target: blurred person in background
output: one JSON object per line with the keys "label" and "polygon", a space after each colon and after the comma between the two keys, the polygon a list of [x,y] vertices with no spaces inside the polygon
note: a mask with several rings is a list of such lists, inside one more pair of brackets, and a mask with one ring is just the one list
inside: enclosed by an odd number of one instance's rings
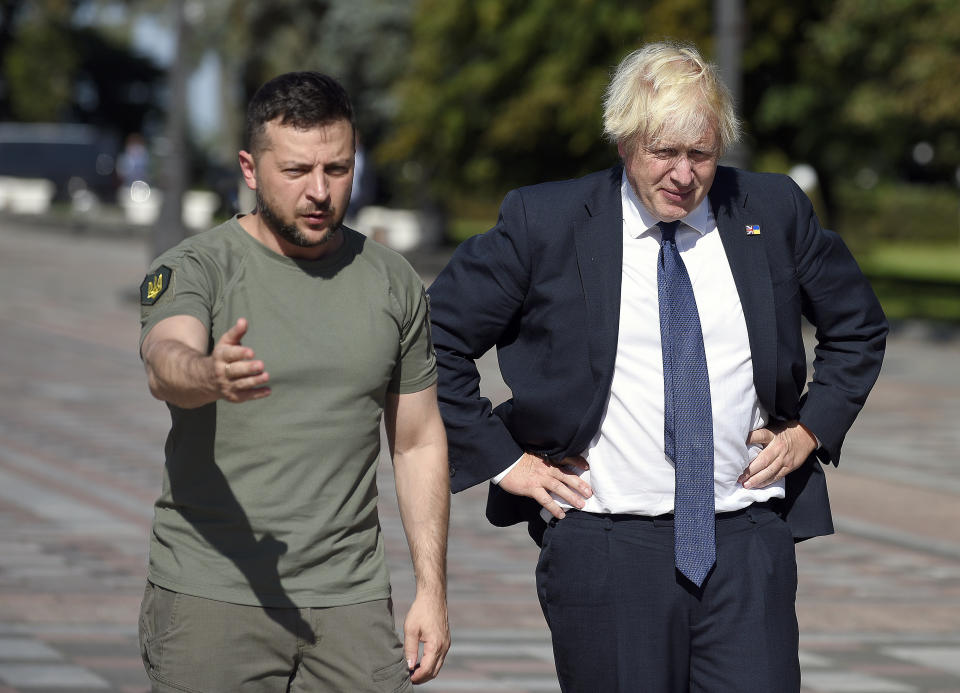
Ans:
{"label": "blurred person in background", "polygon": [[[839,236],[821,227],[806,196],[787,176],[753,173],[717,165],[721,155],[739,138],[739,122],[717,71],[691,46],[664,42],[647,45],[622,60],[605,94],[604,127],[622,157],[622,165],[575,180],[524,187],[506,195],[496,227],[463,243],[429,290],[439,373],[440,406],[448,434],[451,483],[454,492],[491,480],[486,516],[497,526],[525,521],[542,550],[536,572],[537,593],[550,630],[561,689],[566,693],[625,692],[796,693],[800,687],[794,541],[833,532],[823,466],[839,462],[842,442],[879,374],[888,327],[878,301]],[[495,409],[479,395],[476,359],[494,346],[511,398]],[[809,383],[801,332],[802,316],[817,327],[814,375]]]}
{"label": "blurred person in background", "polygon": [[348,223],[356,218],[359,213],[363,208],[373,204],[376,200],[377,191],[375,166],[372,158],[367,151],[358,132],[356,139],[356,148],[354,178],[349,207],[347,211],[347,217]]}
{"label": "blurred person in background", "polygon": [[[151,394],[167,403],[173,421],[166,445],[163,490],[155,506],[147,584],[141,611],[140,632],[143,660],[155,691],[404,691],[437,675],[450,643],[445,590],[449,490],[445,436],[436,401],[436,364],[429,331],[427,300],[421,280],[402,257],[343,225],[354,175],[354,113],[342,85],[320,72],[295,72],[268,81],[253,97],[247,113],[247,149],[238,154],[244,180],[256,194],[256,210],[183,242],[155,260],[141,288],[141,350]],[[377,505],[376,472],[383,419],[395,470],[397,496],[416,576],[416,597],[405,619],[403,642],[396,633]]]}
{"label": "blurred person in background", "polygon": [[118,157],[117,170],[120,177],[124,193],[128,193],[134,182],[139,181],[149,183],[150,177],[150,156],[144,138],[138,133],[132,133],[126,137],[124,149]]}

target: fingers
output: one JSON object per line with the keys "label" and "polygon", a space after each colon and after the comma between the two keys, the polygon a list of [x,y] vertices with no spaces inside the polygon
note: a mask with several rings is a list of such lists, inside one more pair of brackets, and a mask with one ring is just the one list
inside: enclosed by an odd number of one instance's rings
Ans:
{"label": "fingers", "polygon": [[759,455],[744,472],[738,480],[746,489],[763,488],[786,476],[787,471],[784,466],[778,458],[770,461],[765,461]]}
{"label": "fingers", "polygon": [[593,494],[589,486],[576,475],[554,468],[547,477],[538,482],[539,486],[534,488],[532,497],[558,519],[565,517],[565,513],[556,499],[557,496],[571,506],[580,509],[584,508],[587,499]]}
{"label": "fingers", "polygon": [[404,655],[408,668],[411,672],[415,672],[419,656],[419,632],[404,628]]}
{"label": "fingers", "polygon": [[223,334],[218,343],[225,344],[239,345],[248,328],[248,321],[244,318],[239,318],[233,327],[232,327]]}
{"label": "fingers", "polygon": [[749,435],[747,441],[748,445],[763,445],[764,447],[738,478],[738,482],[746,489],[761,488],[773,482],[776,474],[782,465],[779,461],[781,452],[780,447],[776,442],[776,435],[768,429],[757,429]]}
{"label": "fingers", "polygon": [[244,379],[256,377],[264,373],[264,365],[262,361],[256,360],[233,360],[225,359],[224,371],[227,378],[235,382],[238,382]]}
{"label": "fingers", "polygon": [[424,645],[423,655],[418,664],[415,665],[411,676],[412,683],[417,684],[423,683],[432,679],[438,675],[443,663],[445,654],[434,643],[427,641]]}
{"label": "fingers", "polygon": [[775,435],[770,429],[764,428],[751,431],[746,441],[748,445],[767,445],[774,439]]}
{"label": "fingers", "polygon": [[271,390],[265,386],[269,379],[269,375],[264,369],[263,361],[234,361],[225,363],[223,367],[224,379],[222,390],[224,399],[233,402],[242,402],[256,399],[260,399],[269,395]]}
{"label": "fingers", "polygon": [[234,325],[221,336],[214,348],[212,355],[214,372],[222,399],[236,403],[265,398],[272,392],[265,386],[269,378],[262,361],[254,360],[254,351],[250,348],[242,345],[241,341],[248,329],[248,321],[244,318],[239,318]]}
{"label": "fingers", "polygon": [[265,381],[250,381],[249,384],[243,381],[234,389],[226,399],[231,402],[238,403],[250,401],[264,398],[270,395],[273,391],[268,387],[258,386],[257,382],[266,382]]}
{"label": "fingers", "polygon": [[548,493],[540,491],[536,491],[531,497],[535,500],[551,514],[555,519],[564,519],[566,514],[562,506]]}
{"label": "fingers", "polygon": [[500,482],[500,486],[511,493],[532,498],[549,511],[555,518],[562,519],[566,515],[554,495],[575,508],[584,508],[586,498],[592,497],[592,488],[578,474],[565,470],[572,466],[586,471],[590,467],[585,459],[579,456],[566,458],[557,466],[535,455],[527,453]]}
{"label": "fingers", "polygon": [[585,505],[585,499],[592,495],[592,488],[577,475],[559,470],[555,470],[550,473],[552,477],[544,483],[543,489],[559,497],[574,507],[581,508]]}
{"label": "fingers", "polygon": [[759,429],[751,432],[747,440],[747,444],[763,444],[764,448],[743,472],[737,481],[747,489],[763,488],[782,479],[788,474],[801,466],[816,446],[815,438],[796,422],[789,422],[777,430]]}
{"label": "fingers", "polygon": [[[432,617],[421,625],[419,619],[423,612],[412,608],[404,624],[404,655],[411,674],[411,681],[415,684],[423,683],[436,677],[441,669],[450,644],[449,628],[445,616],[440,616],[439,621]],[[418,662],[418,653],[421,641],[423,645],[423,652]]]}
{"label": "fingers", "polygon": [[236,323],[221,336],[214,347],[213,353],[226,361],[235,361],[253,358],[254,354],[253,350],[247,347],[242,346],[241,341],[248,329],[248,321],[244,318],[239,318]]}

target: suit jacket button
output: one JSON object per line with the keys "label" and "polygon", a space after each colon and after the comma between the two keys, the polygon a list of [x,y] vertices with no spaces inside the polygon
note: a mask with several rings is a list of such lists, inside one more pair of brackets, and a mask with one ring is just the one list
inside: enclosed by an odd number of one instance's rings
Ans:
{"label": "suit jacket button", "polygon": [[455,476],[456,472],[456,471],[455,467],[451,466],[449,468],[449,474],[451,477]]}

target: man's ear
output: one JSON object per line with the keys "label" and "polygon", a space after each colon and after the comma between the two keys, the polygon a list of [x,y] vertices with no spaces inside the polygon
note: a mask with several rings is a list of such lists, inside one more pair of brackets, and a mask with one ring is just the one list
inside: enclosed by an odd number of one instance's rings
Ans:
{"label": "man's ear", "polygon": [[249,189],[253,190],[257,190],[256,167],[253,155],[246,151],[242,150],[238,154],[238,160],[244,180]]}

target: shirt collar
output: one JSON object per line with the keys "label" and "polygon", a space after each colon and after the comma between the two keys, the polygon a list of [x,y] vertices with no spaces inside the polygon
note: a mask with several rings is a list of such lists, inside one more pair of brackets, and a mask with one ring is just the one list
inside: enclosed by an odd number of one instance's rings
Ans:
{"label": "shirt collar", "polygon": [[[624,172],[621,184],[621,194],[624,224],[626,232],[633,238],[638,238],[648,233],[655,228],[659,220],[646,208],[636,195]],[[707,196],[699,205],[680,221],[684,224],[694,229],[702,236],[707,233],[709,226],[709,219],[711,212]]]}

